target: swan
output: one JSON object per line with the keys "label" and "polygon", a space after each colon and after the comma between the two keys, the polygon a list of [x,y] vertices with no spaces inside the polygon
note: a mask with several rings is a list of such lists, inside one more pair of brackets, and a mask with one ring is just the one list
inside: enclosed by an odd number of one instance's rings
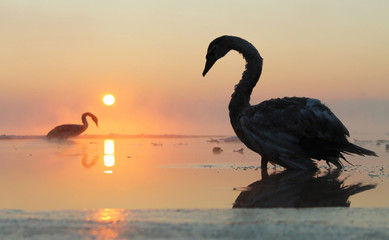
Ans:
{"label": "swan", "polygon": [[330,109],[317,99],[302,97],[287,97],[267,100],[257,105],[250,105],[250,96],[261,75],[263,60],[256,48],[246,40],[235,36],[222,36],[213,40],[209,45],[206,56],[206,63],[202,75],[205,76],[217,60],[225,56],[231,49],[240,53],[246,61],[245,70],[240,81],[235,87],[228,107],[231,125],[238,138],[250,149],[261,155],[261,170],[267,169],[267,163],[277,164],[287,169],[312,170],[317,168],[316,160],[325,160],[327,164],[332,163],[338,168],[344,167],[340,159],[349,163],[342,154],[352,154],[377,156],[374,152],[352,144],[347,139],[349,132],[339,119],[332,113]]}
{"label": "swan", "polygon": [[95,123],[98,128],[98,118],[93,114],[89,112],[86,112],[82,114],[82,121],[83,125],[75,124],[66,124],[58,126],[53,129],[47,134],[47,138],[51,139],[54,138],[61,139],[65,139],[78,136],[88,128],[88,123],[86,119],[87,116],[91,117],[92,119]]}

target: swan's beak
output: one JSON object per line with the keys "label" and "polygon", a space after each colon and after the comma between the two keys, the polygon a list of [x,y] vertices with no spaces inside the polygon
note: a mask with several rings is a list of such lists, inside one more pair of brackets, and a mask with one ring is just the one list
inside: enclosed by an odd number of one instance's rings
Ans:
{"label": "swan's beak", "polygon": [[206,63],[203,73],[202,72],[203,78],[207,73],[212,67],[216,61],[217,60],[215,60],[212,58],[208,58],[206,62]]}

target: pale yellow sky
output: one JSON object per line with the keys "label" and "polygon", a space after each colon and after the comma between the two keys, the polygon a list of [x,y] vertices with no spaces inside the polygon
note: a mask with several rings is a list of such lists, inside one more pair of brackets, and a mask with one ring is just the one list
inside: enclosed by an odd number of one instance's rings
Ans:
{"label": "pale yellow sky", "polygon": [[[385,104],[389,103],[389,69],[389,2],[385,0],[361,1],[185,1],[46,1],[0,0],[0,113],[0,134],[45,134],[54,126],[65,123],[80,123],[81,114],[89,110],[100,118],[100,128],[92,127],[86,132],[91,134],[118,133],[138,134],[143,133],[202,134],[232,134],[227,111],[228,102],[234,86],[240,78],[244,67],[244,62],[238,54],[232,52],[218,62],[204,79],[201,75],[204,66],[207,46],[215,37],[226,34],[241,36],[255,45],[264,59],[263,74],[252,96],[252,105],[269,98],[288,96],[307,96],[321,99],[329,105],[339,117],[350,125],[350,131],[363,125],[364,119],[349,119],[350,114],[344,112],[346,102],[352,103],[356,116],[365,116],[354,104],[360,101],[368,101],[367,109],[389,110]],[[107,93],[112,93],[118,99],[112,107],[103,106],[101,98]],[[380,114],[377,120],[372,112],[366,124],[372,125],[373,119],[383,126],[389,115]]]}

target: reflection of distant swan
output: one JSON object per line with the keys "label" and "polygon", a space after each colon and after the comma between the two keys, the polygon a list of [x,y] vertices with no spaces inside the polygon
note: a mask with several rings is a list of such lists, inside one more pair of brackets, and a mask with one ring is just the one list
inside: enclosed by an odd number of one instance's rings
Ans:
{"label": "reflection of distant swan", "polygon": [[88,128],[88,123],[86,119],[87,116],[91,117],[92,119],[96,124],[97,127],[98,125],[98,120],[96,116],[91,113],[87,112],[82,115],[82,119],[83,125],[73,124],[67,124],[58,126],[51,130],[46,136],[50,139],[54,138],[61,139],[66,139],[71,137],[75,137],[79,135],[83,132]]}
{"label": "reflection of distant swan", "polygon": [[344,180],[339,180],[341,170],[337,169],[325,173],[320,176],[321,172],[289,171],[285,171],[266,176],[261,180],[253,183],[248,186],[246,191],[241,192],[234,203],[233,208],[262,208],[285,207],[294,207],[298,208],[309,207],[335,207],[339,206],[348,207],[350,206],[349,196],[375,188],[375,184],[365,184],[360,183],[349,185],[344,185]]}
{"label": "reflection of distant swan", "polygon": [[89,168],[93,166],[97,163],[99,157],[98,156],[94,156],[91,161],[91,162],[88,163],[88,154],[83,154],[82,161],[82,166],[87,167],[85,168]]}
{"label": "reflection of distant swan", "polygon": [[266,168],[268,162],[276,163],[288,169],[316,169],[316,163],[311,159],[324,160],[330,162],[340,168],[342,164],[340,158],[345,159],[342,154],[347,153],[362,155],[377,155],[373,152],[365,149],[348,142],[347,137],[350,133],[337,117],[326,106],[316,99],[295,97],[269,100],[252,107],[249,102],[252,91],[258,81],[262,71],[262,64],[263,60],[257,50],[252,44],[241,38],[232,36],[221,36],[211,42],[207,51],[205,68],[203,72],[204,77],[217,60],[223,57],[231,50],[235,50],[242,54],[247,63],[241,80],[236,86],[229,105],[229,113],[232,126],[239,139],[249,148],[262,156],[261,168]]}

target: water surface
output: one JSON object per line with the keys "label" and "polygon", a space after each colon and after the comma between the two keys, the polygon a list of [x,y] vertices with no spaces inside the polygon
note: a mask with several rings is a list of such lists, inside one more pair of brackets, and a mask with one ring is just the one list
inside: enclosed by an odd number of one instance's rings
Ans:
{"label": "water surface", "polygon": [[[84,137],[66,141],[49,141],[43,138],[9,138],[0,140],[0,186],[2,193],[0,200],[0,209],[45,210],[110,208],[129,209],[230,209],[241,192],[247,190],[247,186],[261,180],[260,159],[258,155],[250,151],[240,142],[213,141],[208,137],[159,137],[149,138],[145,137],[121,138],[108,136],[95,138]],[[370,138],[369,141],[361,141],[357,144],[377,152],[380,157],[370,157],[348,156],[347,159],[355,165],[347,165],[337,178],[343,181],[342,186],[352,186],[356,184],[375,185],[375,187],[350,196],[347,200],[350,207],[389,207],[389,154],[385,147],[389,142]],[[269,168],[269,175],[282,174],[282,167]],[[318,175],[326,174],[329,170],[326,164],[322,162]]]}

